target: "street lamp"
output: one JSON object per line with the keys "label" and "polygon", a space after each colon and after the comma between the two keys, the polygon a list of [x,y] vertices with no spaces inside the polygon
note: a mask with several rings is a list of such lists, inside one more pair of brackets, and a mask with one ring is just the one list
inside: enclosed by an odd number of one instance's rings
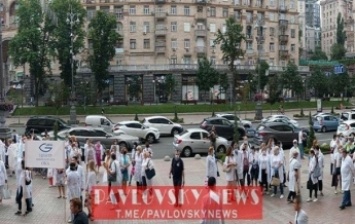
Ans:
{"label": "street lamp", "polygon": [[264,28],[260,23],[262,21],[257,21],[254,27],[257,31],[259,30],[256,37],[258,54],[257,67],[258,82],[257,87],[257,92],[259,96],[258,95],[255,111],[255,120],[261,120],[263,117],[262,107],[262,103],[260,98],[262,97],[261,90],[261,77],[260,73],[261,57],[262,45],[264,41],[263,33],[262,32]]}
{"label": "street lamp", "polygon": [[70,38],[71,42],[70,49],[71,71],[71,94],[70,101],[71,105],[70,112],[70,122],[72,126],[76,125],[77,121],[76,116],[75,97],[74,82],[74,60],[75,58],[73,46],[74,38],[73,30],[73,26],[80,23],[79,17],[79,13],[73,13],[72,5],[70,1],[69,4],[70,11],[71,12],[67,13],[67,17],[66,21],[70,26]]}
{"label": "street lamp", "polygon": [[156,103],[156,81],[154,77],[153,78],[152,82],[153,86],[153,103]]}

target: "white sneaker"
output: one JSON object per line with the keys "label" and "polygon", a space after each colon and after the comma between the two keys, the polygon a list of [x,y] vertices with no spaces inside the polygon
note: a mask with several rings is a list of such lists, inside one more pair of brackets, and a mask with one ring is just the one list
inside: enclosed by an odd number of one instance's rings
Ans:
{"label": "white sneaker", "polygon": [[336,189],[334,192],[334,194],[337,194],[338,193]]}
{"label": "white sneaker", "polygon": [[271,194],[271,197],[274,197],[275,195],[276,194]]}
{"label": "white sneaker", "polygon": [[312,198],[308,198],[307,201],[308,202],[312,201]]}
{"label": "white sneaker", "polygon": [[284,197],[284,195],[282,195],[281,194],[280,199],[283,199]]}
{"label": "white sneaker", "polygon": [[313,202],[317,202],[318,200],[316,197],[313,201]]}

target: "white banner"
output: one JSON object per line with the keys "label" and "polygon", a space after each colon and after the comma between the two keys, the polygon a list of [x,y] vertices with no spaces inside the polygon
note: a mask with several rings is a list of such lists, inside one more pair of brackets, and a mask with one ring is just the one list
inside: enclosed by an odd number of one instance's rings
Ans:
{"label": "white banner", "polygon": [[25,144],[25,161],[26,167],[35,168],[54,168],[61,169],[65,168],[65,146],[64,141],[27,141]]}

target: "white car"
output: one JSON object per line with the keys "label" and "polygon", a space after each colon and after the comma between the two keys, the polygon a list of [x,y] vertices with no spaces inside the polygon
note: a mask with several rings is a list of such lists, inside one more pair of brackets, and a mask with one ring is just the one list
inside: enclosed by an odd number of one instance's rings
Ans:
{"label": "white car", "polygon": [[159,130],[160,134],[162,135],[166,135],[173,136],[182,132],[183,131],[183,127],[180,124],[172,122],[171,120],[163,116],[153,116],[144,118],[142,123],[147,126],[149,127],[153,127]]}
{"label": "white car", "polygon": [[141,139],[150,143],[151,144],[159,140],[160,136],[160,134],[159,130],[153,127],[150,127],[141,123],[137,121],[123,121],[118,123],[113,126],[113,133],[116,134],[116,132],[120,132],[122,131],[127,134],[129,135],[136,136]]}
{"label": "white car", "polygon": [[347,120],[349,121],[344,121],[341,123],[340,124],[337,129],[337,135],[349,136],[350,134],[355,133],[355,120]]}
{"label": "white car", "polygon": [[299,127],[299,125],[297,121],[293,119],[291,119],[288,117],[284,115],[276,114],[278,115],[271,115],[267,117],[262,119],[261,123],[272,122],[273,122],[277,120],[281,120],[279,119],[285,120],[292,124],[296,127]]}
{"label": "white car", "polygon": [[244,120],[239,118],[240,117],[233,115],[235,114],[231,114],[225,113],[227,114],[216,114],[216,117],[221,117],[225,118],[230,121],[230,122],[235,123],[235,119],[236,120],[242,124],[245,128],[251,128],[252,126],[252,122],[248,120]]}

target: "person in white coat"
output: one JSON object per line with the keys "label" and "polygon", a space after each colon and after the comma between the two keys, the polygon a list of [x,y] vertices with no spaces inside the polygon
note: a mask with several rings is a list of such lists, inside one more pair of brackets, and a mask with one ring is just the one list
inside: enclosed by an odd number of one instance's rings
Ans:
{"label": "person in white coat", "polygon": [[2,140],[0,140],[0,160],[4,162],[6,161],[6,146]]}
{"label": "person in white coat", "polygon": [[301,208],[301,198],[299,194],[295,199],[294,208],[296,213],[295,215],[294,222],[289,222],[289,224],[308,224],[308,216],[304,210],[302,209]]}
{"label": "person in white coat", "polygon": [[269,164],[270,158],[267,151],[266,147],[265,147],[261,149],[261,153],[260,153],[258,161],[259,163],[259,176],[258,180],[261,186],[262,188],[263,186],[263,193],[268,194],[269,185],[270,179],[269,177],[271,176],[270,168]]}
{"label": "person in white coat", "polygon": [[214,149],[213,147],[209,147],[208,151],[208,155],[206,159],[206,175],[207,181],[209,177],[212,177],[217,178],[217,167],[216,160],[214,156]]}
{"label": "person in white coat", "polygon": [[349,155],[348,154],[347,150],[342,150],[342,156],[341,173],[342,189],[344,193],[342,202],[340,208],[342,210],[349,206],[352,206],[350,188],[351,188],[351,184],[355,175],[355,171],[353,161]]}
{"label": "person in white coat", "polygon": [[317,156],[316,158],[315,152],[316,151],[312,150],[310,152],[309,172],[309,179],[307,185],[308,190],[309,188],[309,198],[307,199],[307,203],[308,202],[312,201],[312,195],[313,191],[315,192],[313,202],[316,202],[318,199],[318,178],[316,177],[315,176],[314,172],[316,168],[316,166],[319,166]]}
{"label": "person in white coat", "polygon": [[0,203],[2,202],[3,196],[3,192],[5,184],[7,184],[7,174],[4,161],[0,160]]}
{"label": "person in white coat", "polygon": [[296,192],[300,191],[299,184],[300,171],[301,165],[298,160],[298,156],[299,156],[297,151],[294,151],[292,157],[289,162],[289,169],[288,178],[289,184],[288,188],[289,190],[289,194],[287,198],[287,201],[290,203],[294,202],[294,201],[296,197]]}
{"label": "person in white coat", "polygon": [[17,148],[17,144],[12,141],[12,139],[9,139],[8,142],[8,147],[7,151],[8,155],[8,159],[10,175],[9,175],[11,178],[12,174],[15,174],[16,166]]}
{"label": "person in white coat", "polygon": [[142,150],[143,151],[141,146],[137,146],[134,154],[135,170],[133,178],[135,180],[136,184],[138,190],[141,190],[142,184],[142,170],[143,154]]}
{"label": "person in white coat", "polygon": [[258,151],[257,153],[253,145],[250,150],[252,151],[249,154],[249,164],[250,162],[249,170],[251,182],[252,187],[253,186],[258,186],[259,170],[259,166],[258,162],[259,156]]}
{"label": "person in white coat", "polygon": [[[77,171],[77,164],[73,161],[71,161],[69,166],[69,170],[68,170],[66,175],[67,191],[67,197],[69,201],[70,201],[75,198],[80,198],[82,193],[81,188],[81,180],[80,175]],[[69,222],[71,222],[73,220],[73,216],[72,214],[68,221]]]}
{"label": "person in white coat", "polygon": [[111,202],[113,206],[113,208],[118,205],[119,201],[119,197],[120,197],[117,187],[122,185],[122,173],[120,169],[120,162],[117,158],[115,153],[112,153],[110,154],[111,158],[110,163],[107,167],[106,169],[107,171],[109,181],[110,179],[109,175],[110,176],[114,176],[116,180],[112,181],[112,178],[110,182],[111,183],[110,194]]}
{"label": "person in white coat", "polygon": [[226,155],[225,160],[223,166],[224,166],[224,170],[227,183],[227,187],[231,193],[230,192],[228,200],[231,201],[235,201],[235,195],[232,193],[234,188],[235,188],[236,181],[235,168],[237,164],[236,164],[234,156],[232,147],[229,147],[226,152]]}
{"label": "person in white coat", "polygon": [[236,178],[236,185],[239,186],[240,184],[240,179],[242,179],[243,174],[242,157],[242,151],[240,150],[239,149],[238,143],[234,142],[233,141],[231,145],[233,149],[233,154],[234,154],[233,158],[234,158],[236,164],[235,169],[235,173],[234,171]]}
{"label": "person in white coat", "polygon": [[18,205],[18,211],[14,214],[17,215],[21,215],[22,213],[22,200],[24,197],[26,205],[26,210],[24,214],[22,215],[26,215],[30,212],[32,212],[32,173],[29,169],[25,168],[25,164],[24,160],[21,160],[20,163],[21,170],[19,178],[17,180],[17,190],[16,201]]}
{"label": "person in white coat", "polygon": [[320,167],[320,177],[318,177],[318,189],[320,193],[321,196],[324,196],[323,191],[323,180],[324,164],[324,156],[320,149],[319,145],[318,144],[315,148],[315,154],[318,159],[319,169]]}
{"label": "person in white coat", "polygon": [[249,147],[247,143],[243,143],[241,152],[241,161],[242,161],[239,168],[240,169],[242,170],[242,176],[239,178],[240,184],[243,188],[246,184],[245,183],[249,186],[251,181],[250,180],[250,172],[249,174],[250,168],[250,157],[248,149]]}
{"label": "person in white coat", "polygon": [[[279,147],[275,146],[273,150],[273,154],[270,159],[271,161],[271,176],[277,178],[279,178],[280,182],[279,186],[280,190],[281,196],[280,194],[280,198],[281,200],[284,196],[283,188],[284,172],[283,167],[284,159],[282,155],[280,154]],[[274,187],[274,191],[271,197],[274,197],[277,193],[277,188],[278,186],[272,186]]]}

